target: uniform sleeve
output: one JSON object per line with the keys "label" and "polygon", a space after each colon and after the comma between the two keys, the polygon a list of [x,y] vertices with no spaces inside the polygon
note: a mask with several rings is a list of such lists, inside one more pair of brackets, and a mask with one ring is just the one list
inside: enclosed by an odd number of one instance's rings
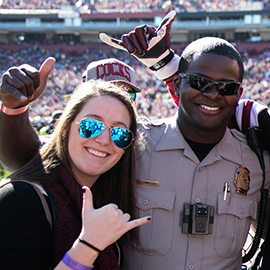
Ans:
{"label": "uniform sleeve", "polygon": [[0,227],[0,269],[25,270],[39,269],[40,270],[49,270],[52,259],[52,232],[49,223],[46,218],[44,210],[39,197],[31,185],[17,182],[7,184],[0,189],[0,214],[1,218]]}

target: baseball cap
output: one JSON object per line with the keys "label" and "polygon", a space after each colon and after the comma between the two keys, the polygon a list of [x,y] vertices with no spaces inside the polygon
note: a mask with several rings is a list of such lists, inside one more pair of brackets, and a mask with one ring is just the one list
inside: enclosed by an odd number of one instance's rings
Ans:
{"label": "baseball cap", "polygon": [[135,72],[133,68],[125,63],[121,61],[114,58],[110,58],[108,59],[107,59],[96,61],[91,62],[87,67],[82,76],[82,77],[84,81],[88,81],[94,79],[103,79],[106,81],[116,82],[125,84],[132,88],[135,92],[141,92],[141,90],[136,86],[135,85]]}

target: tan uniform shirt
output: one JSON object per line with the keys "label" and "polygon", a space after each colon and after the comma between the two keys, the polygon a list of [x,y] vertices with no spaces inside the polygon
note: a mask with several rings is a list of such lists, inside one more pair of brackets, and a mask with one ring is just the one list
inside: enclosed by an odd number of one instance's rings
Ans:
{"label": "tan uniform shirt", "polygon": [[[244,135],[236,131],[227,129],[223,138],[201,162],[184,139],[174,117],[167,120],[165,124],[149,124],[140,127],[145,134],[146,148],[139,156],[136,166],[136,205],[140,216],[152,215],[152,221],[139,228],[139,236],[140,244],[134,248],[130,246],[123,248],[124,258],[124,270],[199,270],[240,269],[241,263],[241,251],[246,239],[252,219],[256,219],[262,179],[262,171],[256,156],[247,145]],[[184,203],[195,204],[202,203],[214,207],[212,233],[204,235],[182,234],[182,215]],[[244,175],[242,180],[238,180],[238,185],[249,186],[246,196],[236,192],[235,178],[239,170],[239,166],[243,166],[250,171],[250,185],[246,183],[248,174]],[[265,155],[267,186],[269,188],[270,164],[269,155]],[[224,187],[226,183],[231,192],[224,197]]]}

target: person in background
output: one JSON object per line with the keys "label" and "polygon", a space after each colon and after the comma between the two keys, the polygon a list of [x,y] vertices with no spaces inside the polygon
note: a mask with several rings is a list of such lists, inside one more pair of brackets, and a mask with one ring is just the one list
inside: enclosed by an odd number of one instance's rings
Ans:
{"label": "person in background", "polygon": [[82,76],[82,82],[88,81],[94,79],[101,79],[115,83],[123,87],[129,94],[134,101],[136,101],[136,93],[140,93],[141,91],[136,85],[136,81],[135,72],[133,68],[125,63],[121,61],[114,58],[105,59],[91,62],[83,73]]}
{"label": "person in background", "polygon": [[55,111],[54,111],[52,115],[52,119],[48,126],[46,126],[42,127],[39,131],[39,135],[47,135],[52,134],[52,133],[54,130],[59,121],[59,119],[63,112],[62,110],[57,110]]}
{"label": "person in background", "polygon": [[[120,253],[119,246],[116,241],[128,231],[149,221],[150,216],[129,221],[134,218],[134,158],[135,150],[139,144],[136,119],[133,102],[125,91],[111,83],[100,80],[82,83],[75,89],[50,139],[39,151],[31,161],[10,176],[0,189],[0,215],[6,217],[0,221],[0,269],[62,269],[81,269],[88,270],[92,269],[109,270],[120,269]],[[53,229],[50,228],[40,201],[32,185],[23,181],[33,182],[43,190],[53,216]],[[119,240],[137,240],[134,231]]]}

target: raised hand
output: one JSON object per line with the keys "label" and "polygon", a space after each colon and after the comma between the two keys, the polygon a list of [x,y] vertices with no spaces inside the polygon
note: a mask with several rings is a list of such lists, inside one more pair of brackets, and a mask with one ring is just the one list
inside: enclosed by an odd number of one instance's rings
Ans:
{"label": "raised hand", "polygon": [[105,43],[115,48],[127,51],[129,53],[137,58],[137,59],[148,67],[155,71],[164,66],[173,58],[173,53],[170,47],[170,31],[172,23],[176,16],[176,11],[171,11],[165,16],[157,29],[151,26],[146,25],[142,25],[137,27],[133,30],[127,34],[122,35],[121,40],[116,39],[111,37],[104,33],[99,33],[99,38]]}
{"label": "raised hand", "polygon": [[9,108],[16,108],[24,106],[38,98],[42,93],[45,88],[47,82],[47,78],[51,71],[55,63],[55,59],[52,57],[48,57],[42,64],[39,70],[27,64],[20,65],[19,67],[12,67],[7,70],[3,75],[1,80],[0,89],[0,98],[5,106]]}
{"label": "raised hand", "polygon": [[130,230],[134,228],[143,225],[151,220],[150,216],[137,219],[130,221],[130,215],[121,211],[116,204],[109,204],[102,207],[103,208],[95,209],[93,207],[92,193],[88,187],[83,187],[85,190],[83,201],[82,218],[82,222],[83,224],[81,233],[79,237],[90,243],[98,248],[102,250],[117,240],[123,235]]}

